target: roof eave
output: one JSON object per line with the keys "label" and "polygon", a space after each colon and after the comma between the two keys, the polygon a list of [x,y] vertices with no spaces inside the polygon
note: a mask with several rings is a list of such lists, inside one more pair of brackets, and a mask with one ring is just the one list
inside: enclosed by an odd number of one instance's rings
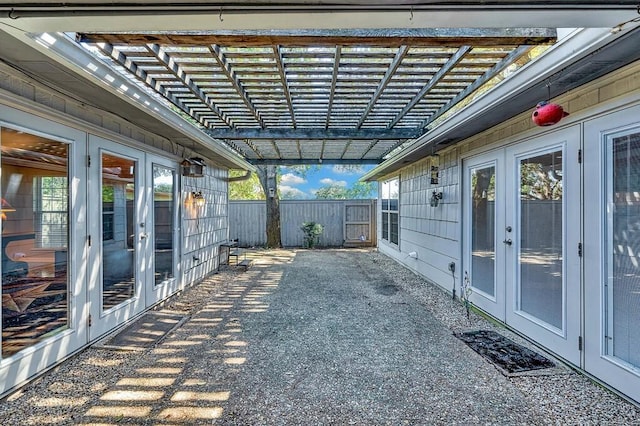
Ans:
{"label": "roof eave", "polygon": [[182,118],[163,103],[141,90],[124,90],[131,87],[131,82],[119,74],[106,64],[98,60],[63,33],[49,34],[44,38],[36,34],[28,34],[16,31],[11,33],[11,35],[37,49],[59,64],[72,71],[76,74],[102,87],[119,98],[163,123],[193,142],[194,146],[198,146],[215,154],[215,158],[209,158],[216,163],[229,168],[255,171],[255,167],[248,162],[221,141],[212,138],[203,131],[193,124]]}
{"label": "roof eave", "polygon": [[[549,78],[560,73],[571,65],[579,62],[598,50],[635,30],[637,27],[626,31],[614,32],[610,28],[590,29],[579,29],[572,35],[561,41],[542,56],[529,64],[472,103],[466,108],[427,132],[406,148],[386,160],[363,176],[360,181],[378,180],[397,171],[413,162],[419,157],[425,157],[441,148],[440,146],[458,142],[467,138],[458,136],[460,132],[467,132],[468,125],[475,120],[475,133],[479,133],[496,125],[478,118],[489,116],[500,116],[504,119],[510,118],[522,112],[512,110],[511,105],[515,100],[522,101],[523,92],[536,86],[544,87]],[[531,108],[543,98],[529,90]],[[592,81],[599,76],[593,76]]]}

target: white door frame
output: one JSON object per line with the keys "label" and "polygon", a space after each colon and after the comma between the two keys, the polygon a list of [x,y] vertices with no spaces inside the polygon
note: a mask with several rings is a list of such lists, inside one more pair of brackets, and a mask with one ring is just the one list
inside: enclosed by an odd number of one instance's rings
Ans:
{"label": "white door frame", "polygon": [[[570,127],[549,133],[506,148],[507,179],[506,184],[506,226],[513,228],[512,244],[507,247],[506,276],[505,274],[507,307],[506,312],[506,321],[511,326],[575,365],[581,365],[581,259],[579,251],[581,240],[581,168],[579,163],[580,137],[580,127],[575,125]],[[562,151],[562,182],[563,186],[562,201],[562,327],[555,327],[523,311],[519,305],[520,272],[521,240],[522,236],[520,226],[520,159],[529,158],[536,155],[553,152]]]}
{"label": "white door frame", "polygon": [[608,139],[616,134],[635,133],[640,132],[640,104],[632,107],[584,122],[585,148],[585,192],[585,353],[584,367],[586,371],[601,379],[635,400],[640,402],[640,368],[629,364],[609,353],[606,311],[608,307],[607,288],[610,274],[607,270],[609,251],[608,228],[611,217],[610,189],[607,184],[611,176],[611,169],[608,164]]}
{"label": "white door frame", "polygon": [[[146,199],[149,200],[149,214],[146,225],[148,250],[147,261],[151,263],[147,266],[144,280],[146,303],[147,308],[164,299],[179,290],[181,281],[180,254],[179,248],[180,244],[181,223],[180,216],[181,199],[180,195],[179,166],[176,162],[163,157],[147,154],[147,161],[146,168],[147,180]],[[163,280],[156,284],[155,275],[155,264],[156,260],[155,243],[157,239],[155,224],[155,212],[153,188],[154,182],[154,169],[155,165],[174,171],[173,186],[173,209],[172,214],[173,226],[171,230],[173,262],[175,267],[173,276]]]}
{"label": "white door frame", "polygon": [[63,125],[50,120],[32,115],[5,105],[0,105],[0,127],[6,127],[69,144],[68,158],[69,218],[68,226],[69,238],[67,275],[68,283],[68,329],[61,332],[7,358],[0,360],[0,395],[27,380],[85,345],[87,341],[86,278],[85,258],[87,209],[83,202],[86,198],[86,188],[79,183],[86,181],[86,169],[84,160],[86,156],[86,133]]}
{"label": "white door frame", "polygon": [[[462,279],[468,278],[471,292],[468,297],[472,303],[501,321],[505,321],[505,301],[504,268],[505,250],[502,241],[504,226],[504,213],[505,209],[504,202],[504,149],[497,149],[484,154],[464,159],[463,204],[463,220],[464,226],[463,249],[464,257]],[[473,285],[479,279],[473,270],[472,235],[472,170],[487,167],[495,167],[495,189],[493,234],[494,238],[494,295],[488,294]]]}
{"label": "white door frame", "polygon": [[[146,306],[143,282],[148,265],[145,261],[149,248],[148,238],[146,238],[146,220],[148,216],[147,196],[144,192],[146,175],[145,166],[145,152],[93,135],[89,135],[89,155],[92,163],[89,168],[88,189],[88,210],[94,213],[89,215],[88,225],[90,240],[88,274],[89,278],[88,295],[90,310],[91,325],[89,329],[89,339],[94,340],[142,312]],[[135,177],[135,196],[133,232],[132,238],[134,250],[133,255],[134,296],[108,310],[103,310],[103,254],[102,231],[102,153],[124,158],[136,162]]]}
{"label": "white door frame", "polygon": [[[581,356],[579,345],[581,326],[581,259],[578,252],[581,233],[581,169],[578,159],[580,144],[580,127],[575,125],[477,155],[463,159],[463,279],[471,264],[471,170],[483,166],[496,166],[495,192],[495,298],[473,288],[474,276],[469,276],[471,287],[470,301],[483,310],[576,365],[581,365]],[[556,328],[544,323],[519,309],[518,293],[520,276],[520,240],[521,236],[520,221],[520,159],[541,153],[554,151],[562,149],[563,167],[563,313],[562,327]]]}

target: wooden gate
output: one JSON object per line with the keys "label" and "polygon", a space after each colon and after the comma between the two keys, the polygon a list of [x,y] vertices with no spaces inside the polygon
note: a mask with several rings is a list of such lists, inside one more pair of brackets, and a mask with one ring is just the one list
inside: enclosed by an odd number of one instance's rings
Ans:
{"label": "wooden gate", "polygon": [[353,201],[345,202],[344,207],[344,246],[370,246],[375,245],[375,239],[376,235],[374,210],[375,200],[369,200],[361,202]]}

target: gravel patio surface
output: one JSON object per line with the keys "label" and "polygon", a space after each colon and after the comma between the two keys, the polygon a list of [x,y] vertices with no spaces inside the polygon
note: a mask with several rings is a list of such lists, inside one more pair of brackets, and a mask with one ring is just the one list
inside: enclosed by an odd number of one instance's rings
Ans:
{"label": "gravel patio surface", "polygon": [[92,346],[0,402],[0,425],[84,424],[101,425],[127,424],[164,425],[218,424],[223,425],[333,425],[532,424],[640,424],[640,409],[564,366],[508,378],[452,334],[460,331],[490,329],[531,347],[521,339],[472,312],[469,319],[460,302],[375,250],[344,250],[293,250],[261,251],[249,271],[227,268],[158,307],[159,311],[184,314],[189,318],[157,345],[141,352],[119,351]]}

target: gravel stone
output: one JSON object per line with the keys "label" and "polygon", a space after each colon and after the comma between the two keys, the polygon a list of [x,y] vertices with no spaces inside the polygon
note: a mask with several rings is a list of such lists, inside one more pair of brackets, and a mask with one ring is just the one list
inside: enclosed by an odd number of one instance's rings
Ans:
{"label": "gravel stone", "polygon": [[523,345],[549,356],[517,335],[471,310],[469,318],[463,305],[446,292],[373,249],[281,250],[254,252],[254,264],[247,272],[229,267],[166,301],[155,309],[189,316],[186,321],[158,344],[142,352],[120,351],[89,347],[6,398],[0,404],[0,425],[84,424],[173,425],[198,424],[243,425],[385,425],[640,424],[640,408],[559,363],[557,367],[507,377],[452,334],[479,329],[494,330]]}

